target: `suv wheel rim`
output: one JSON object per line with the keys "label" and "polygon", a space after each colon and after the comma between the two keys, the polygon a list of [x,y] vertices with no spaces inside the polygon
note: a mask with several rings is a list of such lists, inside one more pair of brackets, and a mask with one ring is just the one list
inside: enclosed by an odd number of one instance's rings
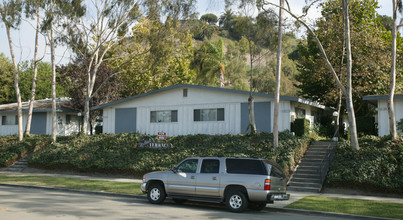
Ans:
{"label": "suv wheel rim", "polygon": [[231,196],[229,203],[230,205],[233,209],[237,209],[241,207],[242,203],[242,198],[238,195],[235,195]]}
{"label": "suv wheel rim", "polygon": [[150,193],[150,195],[151,199],[155,201],[159,199],[160,197],[160,193],[159,189],[155,188],[153,188]]}

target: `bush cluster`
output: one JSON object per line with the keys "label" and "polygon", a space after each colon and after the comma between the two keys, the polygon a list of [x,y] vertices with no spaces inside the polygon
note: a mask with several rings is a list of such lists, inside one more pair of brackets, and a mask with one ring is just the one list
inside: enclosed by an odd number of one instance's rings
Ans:
{"label": "bush cluster", "polygon": [[291,123],[291,131],[295,133],[298,136],[305,136],[309,134],[310,128],[310,123],[308,119],[303,119],[297,118],[299,119],[295,119],[295,121]]}
{"label": "bush cluster", "polygon": [[351,147],[349,142],[345,142],[337,149],[336,154],[331,164],[327,179],[327,184],[330,186],[345,186],[371,190],[374,189],[387,192],[403,192],[403,136],[394,141],[389,137],[380,138],[375,136],[365,136],[359,139],[360,150],[353,150]]}
{"label": "bush cluster", "polygon": [[9,166],[19,159],[25,156],[28,152],[32,152],[35,148],[39,148],[49,143],[49,137],[41,135],[26,137],[23,142],[18,142],[18,137],[14,135],[15,136],[0,136],[0,167],[5,167]]}
{"label": "bush cluster", "polygon": [[280,145],[277,149],[272,147],[272,134],[264,133],[253,135],[191,135],[168,137],[167,142],[172,143],[173,147],[165,149],[138,148],[137,144],[142,135],[134,133],[114,134],[103,134],[91,136],[79,136],[61,137],[56,144],[49,145],[43,148],[32,156],[29,162],[33,166],[52,169],[71,169],[79,171],[93,171],[110,173],[114,172],[123,173],[140,176],[147,172],[170,169],[185,158],[195,156],[235,156],[256,157],[274,160],[283,167],[288,176],[308,147],[310,140],[307,138],[299,138],[294,136],[289,132],[284,132],[279,135]]}

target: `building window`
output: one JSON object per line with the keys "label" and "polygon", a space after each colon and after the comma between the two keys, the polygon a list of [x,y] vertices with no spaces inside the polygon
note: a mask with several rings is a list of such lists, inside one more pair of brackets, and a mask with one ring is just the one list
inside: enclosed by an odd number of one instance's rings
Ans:
{"label": "building window", "polygon": [[151,111],[150,114],[150,122],[154,123],[165,122],[177,122],[177,110],[166,110],[162,111]]}
{"label": "building window", "polygon": [[66,115],[66,124],[70,124],[71,122],[71,115]]}
{"label": "building window", "polygon": [[2,116],[2,125],[17,125],[18,123],[18,117],[15,115],[8,115],[6,116]]}
{"label": "building window", "polygon": [[305,113],[306,115],[305,109],[299,108],[295,108],[296,118],[300,118],[298,119],[303,118],[305,118]]}
{"label": "building window", "polygon": [[194,121],[224,121],[224,108],[215,108],[213,109],[194,109]]}
{"label": "building window", "polygon": [[184,88],[183,91],[183,97],[187,97],[188,93],[188,89],[186,88]]}

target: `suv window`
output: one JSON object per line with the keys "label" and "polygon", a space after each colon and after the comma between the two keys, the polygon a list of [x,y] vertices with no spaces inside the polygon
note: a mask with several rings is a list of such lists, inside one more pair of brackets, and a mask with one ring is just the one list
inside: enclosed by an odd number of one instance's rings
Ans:
{"label": "suv window", "polygon": [[271,167],[271,174],[269,175],[280,178],[284,178],[285,177],[282,171],[277,168],[278,167],[272,166]]}
{"label": "suv window", "polygon": [[199,172],[204,173],[219,173],[219,160],[215,159],[204,159],[202,163],[201,171]]}
{"label": "suv window", "polygon": [[198,159],[188,159],[183,162],[177,167],[177,171],[179,172],[190,173],[196,173],[198,163]]}
{"label": "suv window", "polygon": [[226,159],[226,161],[227,173],[238,174],[249,174],[264,175],[268,175],[265,167],[264,166],[263,162],[259,160],[247,159]]}

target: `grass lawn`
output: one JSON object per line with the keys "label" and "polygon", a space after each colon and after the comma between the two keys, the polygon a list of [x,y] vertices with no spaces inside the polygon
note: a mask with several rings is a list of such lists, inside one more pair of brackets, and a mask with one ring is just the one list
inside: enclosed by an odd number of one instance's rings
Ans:
{"label": "grass lawn", "polygon": [[329,197],[307,196],[302,199],[295,202],[285,207],[286,208],[299,209],[319,211],[350,214],[367,216],[380,217],[390,218],[403,219],[403,203],[398,203],[375,201],[363,200],[349,199],[333,198]]}
{"label": "grass lawn", "polygon": [[23,185],[42,186],[60,188],[73,189],[78,190],[99,191],[117,193],[137,195],[141,195],[143,194],[140,189],[140,183],[132,183],[120,182],[108,181],[90,180],[86,180],[74,178],[49,177],[47,176],[35,176],[13,175],[0,175],[0,183],[17,184]]}

